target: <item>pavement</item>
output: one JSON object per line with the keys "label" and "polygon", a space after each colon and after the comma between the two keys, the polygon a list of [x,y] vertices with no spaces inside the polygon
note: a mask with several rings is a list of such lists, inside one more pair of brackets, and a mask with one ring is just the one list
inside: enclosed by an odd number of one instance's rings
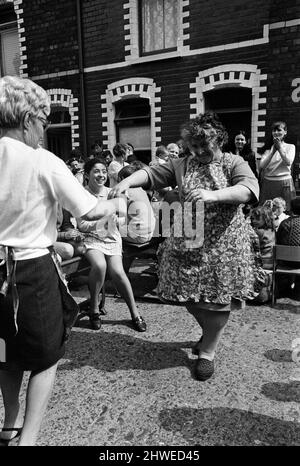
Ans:
{"label": "pavement", "polygon": [[[103,317],[103,324],[100,331],[91,331],[87,317],[81,318],[73,330],[64,358],[60,361],[53,393],[40,432],[37,445],[42,446],[228,446],[300,446],[300,364],[292,360],[291,345],[293,340],[300,337],[300,309],[298,301],[286,298],[278,300],[275,309],[265,305],[247,305],[244,309],[233,311],[219,346],[215,362],[215,375],[205,383],[193,379],[193,367],[197,358],[191,354],[191,347],[200,337],[199,327],[184,307],[162,304],[155,296],[156,279],[147,273],[153,271],[152,264],[135,260],[130,275],[140,312],[146,320],[148,328],[145,333],[136,332],[131,326],[129,312],[123,300],[114,296],[113,288],[109,287],[106,303],[107,315]],[[85,285],[74,293],[79,303],[89,294]],[[3,405],[0,401],[0,421],[3,421]],[[25,395],[23,383],[21,397],[23,407]],[[29,380],[26,373],[24,381]]]}

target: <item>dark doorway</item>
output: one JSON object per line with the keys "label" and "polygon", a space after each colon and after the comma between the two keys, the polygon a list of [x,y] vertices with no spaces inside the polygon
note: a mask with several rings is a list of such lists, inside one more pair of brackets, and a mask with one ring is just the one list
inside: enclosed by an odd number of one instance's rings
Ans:
{"label": "dark doorway", "polygon": [[226,88],[216,89],[205,93],[205,111],[211,110],[216,112],[227,130],[230,140],[234,138],[240,129],[245,131],[248,139],[251,139],[252,100],[252,94],[251,89],[239,87],[224,87]]}

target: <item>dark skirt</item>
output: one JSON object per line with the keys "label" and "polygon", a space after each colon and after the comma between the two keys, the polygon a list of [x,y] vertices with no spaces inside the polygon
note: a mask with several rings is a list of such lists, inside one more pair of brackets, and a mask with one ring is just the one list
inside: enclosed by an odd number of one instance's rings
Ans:
{"label": "dark skirt", "polygon": [[288,179],[281,180],[275,181],[277,180],[271,180],[263,179],[261,183],[260,192],[260,204],[264,204],[265,200],[272,200],[277,197],[283,198],[286,202],[286,210],[288,211],[290,210],[291,200],[296,197],[296,193],[292,177]]}
{"label": "dark skirt", "polygon": [[17,323],[18,329],[17,334],[14,322],[14,315],[11,292],[10,288],[6,297],[0,294],[0,339],[4,340],[6,348],[4,352],[4,344],[1,340],[0,369],[11,369],[32,371],[43,370],[53,365],[64,355],[65,349],[64,341],[65,329],[63,318],[63,306],[59,278],[58,274],[50,254],[32,259],[17,261],[16,268],[16,282],[19,301],[17,316]]}

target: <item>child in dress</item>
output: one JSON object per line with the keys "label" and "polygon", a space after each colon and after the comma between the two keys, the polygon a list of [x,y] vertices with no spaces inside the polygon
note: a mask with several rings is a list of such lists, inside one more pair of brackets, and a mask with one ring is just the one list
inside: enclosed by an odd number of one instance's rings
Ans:
{"label": "child in dress", "polygon": [[290,217],[286,213],[286,201],[281,197],[277,197],[272,200],[272,212],[273,210],[274,219],[275,231],[277,231],[281,222],[286,219]]}
{"label": "child in dress", "polygon": [[254,249],[258,250],[260,253],[263,269],[270,271],[266,277],[265,285],[261,290],[259,294],[255,299],[256,302],[261,303],[265,303],[271,299],[272,272],[273,266],[273,247],[275,244],[275,231],[274,216],[271,207],[265,206],[259,206],[252,210],[250,216],[251,224],[256,235],[253,239],[254,243]]}
{"label": "child in dress", "polygon": [[[143,318],[139,316],[130,282],[124,270],[122,260],[122,240],[117,225],[117,216],[112,217],[106,217],[99,221],[86,221],[79,218],[77,221],[78,229],[85,234],[85,238],[84,242],[86,249],[85,256],[91,265],[91,270],[89,276],[89,288],[91,296],[90,303],[90,322],[93,329],[98,330],[101,326],[101,322],[99,310],[99,295],[104,283],[107,269],[115,286],[128,305],[131,315],[134,328],[143,333],[146,329],[146,324]],[[99,199],[106,200],[111,189],[105,186],[107,178],[107,167],[104,160],[95,158],[86,162],[84,169],[88,179],[88,184],[86,188],[89,192]]]}
{"label": "child in dress", "polygon": [[272,270],[273,266],[273,247],[275,244],[275,235],[274,218],[272,210],[266,206],[259,206],[252,210],[250,216],[251,220],[251,224],[257,235],[258,239],[259,249],[260,249],[263,266],[264,269],[268,270]]}

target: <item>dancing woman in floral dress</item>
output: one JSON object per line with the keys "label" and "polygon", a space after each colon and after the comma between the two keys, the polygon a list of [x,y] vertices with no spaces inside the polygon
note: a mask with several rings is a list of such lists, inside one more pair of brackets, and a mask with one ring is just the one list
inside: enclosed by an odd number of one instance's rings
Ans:
{"label": "dancing woman in floral dress", "polygon": [[198,115],[184,127],[184,139],[193,154],[182,159],[172,159],[161,167],[146,167],[127,178],[114,188],[111,194],[116,196],[130,187],[142,186],[148,188],[157,189],[174,184],[178,185],[181,203],[183,207],[188,203],[204,202],[204,242],[198,246],[187,241],[184,234],[179,237],[172,231],[170,237],[163,242],[158,252],[159,258],[159,274],[158,295],[162,300],[182,303],[195,318],[202,329],[202,337],[194,348],[194,353],[198,354],[195,370],[195,377],[199,380],[206,380],[211,377],[214,371],[214,359],[217,346],[229,317],[233,301],[252,299],[257,296],[264,281],[264,273],[257,262],[251,239],[250,227],[244,217],[242,208],[245,203],[257,201],[259,194],[258,182],[247,162],[237,155],[222,152],[222,147],[227,139],[227,133],[215,114],[207,113]]}

